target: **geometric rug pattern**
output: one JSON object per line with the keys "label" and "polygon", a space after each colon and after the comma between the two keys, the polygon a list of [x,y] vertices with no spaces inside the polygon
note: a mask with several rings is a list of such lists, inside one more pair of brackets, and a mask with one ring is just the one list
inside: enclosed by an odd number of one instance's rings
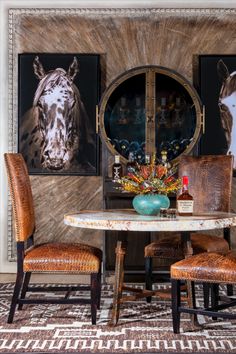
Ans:
{"label": "geometric rug pattern", "polygon": [[[202,326],[201,330],[193,328],[188,314],[181,314],[181,331],[179,335],[173,334],[170,301],[154,297],[150,305],[143,299],[139,301],[122,304],[120,320],[116,327],[109,327],[108,322],[111,315],[112,299],[112,285],[103,285],[101,307],[98,313],[96,326],[91,326],[90,305],[53,305],[49,304],[37,305],[24,305],[23,310],[16,312],[12,325],[6,323],[12,293],[14,284],[9,283],[0,285],[0,352],[7,353],[17,352],[54,353],[93,352],[108,353],[112,352],[123,353],[141,352],[148,353],[183,353],[236,353],[236,321],[218,319],[217,322],[203,316],[198,316],[199,322]],[[202,304],[202,288],[197,285],[197,306]],[[164,289],[170,285],[168,283],[156,285],[156,289]],[[40,296],[48,296],[49,294],[41,293]],[[56,296],[52,291],[50,297]],[[28,295],[36,297],[36,293]],[[78,296],[79,292],[72,294]],[[139,287],[143,285],[135,285]]]}

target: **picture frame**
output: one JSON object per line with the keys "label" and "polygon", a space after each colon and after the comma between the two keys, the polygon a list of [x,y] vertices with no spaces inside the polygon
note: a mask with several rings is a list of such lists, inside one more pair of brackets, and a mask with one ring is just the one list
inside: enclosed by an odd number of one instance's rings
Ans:
{"label": "picture frame", "polygon": [[235,156],[234,163],[234,175],[236,175],[236,130],[235,123],[233,126],[233,121],[236,117],[236,55],[215,54],[213,55],[198,55],[194,57],[193,70],[194,70],[193,74],[194,84],[198,91],[205,109],[205,131],[200,140],[200,154],[207,155],[233,154]]}
{"label": "picture frame", "polygon": [[98,54],[58,53],[24,53],[18,55],[18,152],[22,153],[27,165],[30,175],[69,175],[90,176],[99,174],[99,138],[96,131],[96,114],[100,96],[100,67]]}

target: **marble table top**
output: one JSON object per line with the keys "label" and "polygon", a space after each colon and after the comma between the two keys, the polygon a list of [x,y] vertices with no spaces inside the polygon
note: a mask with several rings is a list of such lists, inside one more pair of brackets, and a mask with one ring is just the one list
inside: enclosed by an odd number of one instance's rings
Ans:
{"label": "marble table top", "polygon": [[133,209],[115,209],[111,210],[82,210],[76,213],[66,214],[64,217],[64,223],[71,226],[83,228],[107,230],[134,231],[195,231],[204,230],[221,229],[227,227],[236,226],[236,214],[220,212],[212,212],[190,216],[176,216],[176,218],[166,218],[158,216],[145,216],[137,214]]}

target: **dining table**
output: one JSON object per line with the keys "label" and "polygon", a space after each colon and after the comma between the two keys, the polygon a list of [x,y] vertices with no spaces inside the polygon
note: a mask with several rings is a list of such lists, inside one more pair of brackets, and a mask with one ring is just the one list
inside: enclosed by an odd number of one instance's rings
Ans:
{"label": "dining table", "polygon": [[[223,229],[226,240],[231,226],[236,226],[236,214],[232,213],[209,211],[208,213],[194,214],[190,216],[177,216],[179,215],[164,216],[156,215],[152,216],[139,214],[133,209],[107,209],[105,210],[81,210],[75,213],[69,213],[64,216],[64,223],[69,226],[83,228],[101,230],[112,230],[127,231],[134,231],[139,238],[139,231],[158,232],[180,232],[182,239],[183,248],[185,257],[190,257],[193,253],[191,242],[190,233],[195,231]],[[128,301],[135,301],[142,298],[155,295],[160,296],[160,292],[132,287],[124,285],[124,262],[127,246],[127,242],[123,241],[117,241],[116,251],[115,249],[116,256],[112,314],[109,324],[113,326],[118,323],[120,311],[120,305]],[[190,306],[193,306],[193,301],[191,288],[191,284],[187,283],[188,302]],[[131,295],[123,295],[124,291],[133,293]]]}

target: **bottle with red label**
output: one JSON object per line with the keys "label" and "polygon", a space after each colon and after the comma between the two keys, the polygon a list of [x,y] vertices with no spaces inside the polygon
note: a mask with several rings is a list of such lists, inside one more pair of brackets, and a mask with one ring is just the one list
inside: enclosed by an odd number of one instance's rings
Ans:
{"label": "bottle with red label", "polygon": [[182,216],[189,216],[193,215],[193,206],[194,202],[193,197],[189,192],[189,181],[188,176],[183,176],[182,179],[182,192],[177,198],[177,210],[179,215]]}

